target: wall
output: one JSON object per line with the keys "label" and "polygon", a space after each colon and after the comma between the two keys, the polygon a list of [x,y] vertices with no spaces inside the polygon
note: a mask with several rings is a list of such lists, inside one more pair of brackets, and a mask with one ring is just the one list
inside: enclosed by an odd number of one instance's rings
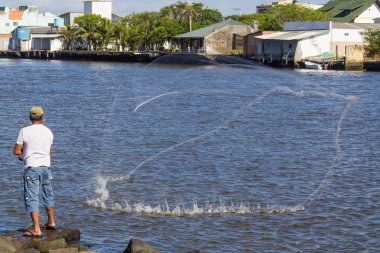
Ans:
{"label": "wall", "polygon": [[74,25],[74,22],[75,18],[79,17],[84,15],[84,13],[77,12],[73,13],[75,12],[69,12],[71,13],[66,13],[59,16],[64,19],[64,24],[66,25],[68,24],[72,26]]}
{"label": "wall", "polygon": [[327,34],[321,35],[310,38],[304,39],[300,41],[299,41],[297,49],[295,53],[295,62],[299,62],[304,59],[308,57],[321,55],[323,53],[331,51],[331,34],[329,33]]}
{"label": "wall", "polygon": [[[38,13],[38,8],[35,6],[27,6],[20,11],[19,8],[11,8],[5,7],[5,11],[0,11],[0,34],[9,34],[15,29],[19,26],[49,26],[49,24],[54,24],[54,19],[58,17],[50,13],[46,13],[42,14]],[[17,15],[9,14],[11,13],[17,13]]]}
{"label": "wall", "polygon": [[249,26],[242,26],[238,25],[240,26],[227,26],[223,28],[222,28],[206,37],[205,38],[205,43],[206,53],[209,54],[214,55],[223,54],[229,51],[233,50],[233,34],[244,35],[251,33],[255,30]]}
{"label": "wall", "polygon": [[346,55],[346,46],[361,45],[363,45],[363,36],[360,34],[365,30],[359,29],[332,29],[332,36],[331,51],[336,53],[338,57],[342,57]]}
{"label": "wall", "polygon": [[104,18],[106,18],[112,20],[112,2],[110,1],[85,1],[84,4],[84,14],[95,14],[99,15]]}
{"label": "wall", "polygon": [[253,57],[258,55],[259,53],[258,54],[259,49],[258,48],[260,40],[261,39],[256,38],[256,36],[264,35],[274,33],[271,31],[261,31],[253,33],[246,35],[245,37],[244,44],[244,48],[243,53],[244,57]]}
{"label": "wall", "polygon": [[347,54],[346,55],[345,62],[346,70],[363,70],[364,58],[364,47],[362,46],[347,46],[346,50]]}
{"label": "wall", "polygon": [[374,19],[379,18],[380,18],[380,7],[375,3],[360,15],[354,20],[354,23],[374,23]]}

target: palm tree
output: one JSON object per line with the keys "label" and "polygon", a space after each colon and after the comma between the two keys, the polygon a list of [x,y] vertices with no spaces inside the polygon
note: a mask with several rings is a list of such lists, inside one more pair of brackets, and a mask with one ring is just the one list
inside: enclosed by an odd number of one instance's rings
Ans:
{"label": "palm tree", "polygon": [[69,24],[67,24],[66,27],[66,31],[64,32],[62,32],[63,37],[63,41],[64,47],[71,51],[74,49],[74,45],[77,43],[80,38],[79,36],[78,27],[74,26],[72,26]]}
{"label": "palm tree", "polygon": [[127,19],[125,18],[121,18],[118,23],[114,24],[113,29],[113,33],[116,40],[117,47],[119,48],[119,51],[123,51],[123,48],[126,46],[127,42],[128,31],[127,28]]}
{"label": "palm tree", "polygon": [[96,47],[99,36],[99,32],[98,30],[103,18],[101,16],[93,14],[86,14],[86,15],[79,17],[75,18],[75,23],[77,23],[79,27],[79,33],[86,42],[87,44],[88,50],[93,50],[94,48],[94,44]]}
{"label": "palm tree", "polygon": [[100,48],[100,49],[105,50],[106,48],[109,44],[112,38],[114,29],[113,25],[109,19],[103,18],[100,21],[98,28],[98,39],[97,43]]}

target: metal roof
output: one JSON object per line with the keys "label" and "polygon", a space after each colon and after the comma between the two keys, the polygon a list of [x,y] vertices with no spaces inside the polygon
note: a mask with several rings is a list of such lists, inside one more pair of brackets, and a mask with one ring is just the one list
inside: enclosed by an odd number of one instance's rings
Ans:
{"label": "metal roof", "polygon": [[270,34],[255,37],[261,39],[266,40],[283,40],[287,41],[294,40],[300,40],[325,34],[329,33],[329,30],[321,30],[317,31],[287,31],[277,32]]}
{"label": "metal roof", "polygon": [[332,29],[366,29],[364,30],[371,29],[380,29],[380,23],[346,23],[332,22]]}
{"label": "metal roof", "polygon": [[220,29],[227,26],[248,26],[244,24],[231,19],[223,21],[222,22],[211,25],[194,31],[175,36],[175,38],[202,38],[206,37],[211,34]]}
{"label": "metal roof", "polygon": [[321,8],[318,10],[325,12],[334,19],[332,21],[348,22],[352,22],[361,14],[371,6],[376,3],[378,3],[378,0],[332,0],[327,3]]}

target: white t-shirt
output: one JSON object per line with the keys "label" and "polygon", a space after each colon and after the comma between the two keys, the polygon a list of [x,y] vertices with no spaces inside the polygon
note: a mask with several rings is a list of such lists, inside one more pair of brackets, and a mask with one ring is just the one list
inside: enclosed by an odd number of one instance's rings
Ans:
{"label": "white t-shirt", "polygon": [[21,129],[18,136],[16,143],[23,146],[23,155],[24,163],[25,167],[37,167],[44,166],[49,167],[51,166],[50,155],[51,147],[53,143],[53,134],[50,129],[42,124],[35,124]]}

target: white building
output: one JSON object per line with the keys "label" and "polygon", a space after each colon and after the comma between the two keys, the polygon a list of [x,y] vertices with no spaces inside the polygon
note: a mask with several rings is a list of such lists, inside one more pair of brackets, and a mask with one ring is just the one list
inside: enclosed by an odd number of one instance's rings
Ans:
{"label": "white building", "polygon": [[286,22],[284,25],[284,31],[276,32],[265,35],[257,36],[256,39],[259,39],[258,53],[264,57],[270,58],[275,61],[280,61],[289,55],[294,58],[294,62],[299,62],[308,57],[317,56],[321,55],[325,53],[334,54],[338,57],[342,57],[345,56],[345,50],[346,46],[357,45],[363,45],[364,43],[363,37],[361,33],[371,28],[376,29],[380,29],[380,24],[361,24],[349,23],[327,22]]}
{"label": "white building", "polygon": [[376,19],[380,18],[380,0],[343,0],[345,1],[339,0],[331,0],[323,6],[320,10],[326,13],[333,18],[333,21],[338,22],[343,22],[366,23],[375,23]]}
{"label": "white building", "polygon": [[83,16],[85,14],[82,12],[66,12],[68,13],[61,14],[58,16],[64,19],[64,24],[67,25],[73,26],[74,24],[74,22],[75,18]]}
{"label": "white building", "polygon": [[108,1],[104,0],[105,1],[97,0],[92,0],[88,1],[84,1],[84,14],[96,14],[102,16],[100,17],[106,18],[110,20],[112,20],[112,1]]}
{"label": "white building", "polygon": [[9,49],[13,50],[24,51],[42,50],[57,51],[62,50],[63,46],[61,38],[62,36],[59,32],[59,27],[42,27],[19,27],[12,33],[12,37],[10,41]]}
{"label": "white building", "polygon": [[38,13],[38,6],[21,6],[17,8],[11,8],[2,6],[4,7],[0,7],[0,50],[6,50],[14,48],[13,45],[20,44],[24,43],[14,42],[18,39],[13,35],[17,27],[48,27],[49,29],[52,27],[61,25],[61,20],[56,16],[50,13]]}

